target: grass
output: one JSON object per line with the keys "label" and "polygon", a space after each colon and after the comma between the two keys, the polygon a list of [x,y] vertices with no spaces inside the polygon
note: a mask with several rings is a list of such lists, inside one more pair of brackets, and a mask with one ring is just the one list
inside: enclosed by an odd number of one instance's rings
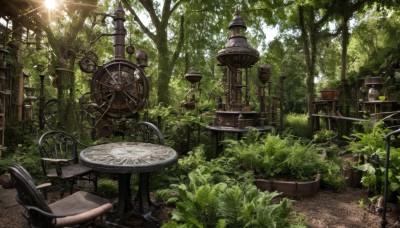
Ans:
{"label": "grass", "polygon": [[309,138],[311,137],[311,133],[309,129],[308,128],[308,116],[305,114],[290,113],[284,117],[283,124],[286,132],[292,135],[299,137]]}

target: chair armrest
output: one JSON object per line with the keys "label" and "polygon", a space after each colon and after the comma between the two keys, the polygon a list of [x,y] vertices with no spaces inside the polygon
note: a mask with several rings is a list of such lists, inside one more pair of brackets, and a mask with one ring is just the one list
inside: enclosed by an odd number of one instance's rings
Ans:
{"label": "chair armrest", "polygon": [[51,183],[43,183],[38,185],[35,187],[39,190],[47,188],[51,186]]}
{"label": "chair armrest", "polygon": [[40,213],[41,214],[45,215],[46,217],[53,218],[58,218],[67,217],[65,216],[61,216],[50,213],[49,213],[38,208],[33,206],[29,206],[25,205],[24,207],[29,211],[32,210]]}
{"label": "chair armrest", "polygon": [[50,158],[41,158],[42,161],[53,163],[55,164],[56,172],[57,176],[61,177],[62,175],[63,177],[62,167],[64,163],[68,163],[68,162],[73,160],[71,159],[66,159]]}
{"label": "chair armrest", "polygon": [[41,160],[50,162],[59,163],[65,163],[71,160],[69,159],[63,159],[47,158],[41,158]]}

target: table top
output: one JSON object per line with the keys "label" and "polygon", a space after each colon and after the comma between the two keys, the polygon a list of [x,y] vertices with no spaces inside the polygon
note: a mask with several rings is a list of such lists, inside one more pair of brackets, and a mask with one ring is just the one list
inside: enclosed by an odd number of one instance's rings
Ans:
{"label": "table top", "polygon": [[152,172],[171,165],[177,161],[178,155],[174,149],[162,145],[138,142],[119,142],[115,143],[111,143],[98,145],[86,148],[80,153],[79,158],[81,164],[92,168],[95,170],[113,173],[129,173]]}

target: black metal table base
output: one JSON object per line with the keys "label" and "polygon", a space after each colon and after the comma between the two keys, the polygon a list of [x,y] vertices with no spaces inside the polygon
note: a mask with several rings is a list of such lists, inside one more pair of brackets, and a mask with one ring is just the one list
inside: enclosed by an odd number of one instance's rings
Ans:
{"label": "black metal table base", "polygon": [[145,227],[160,227],[159,222],[152,216],[152,212],[156,209],[158,205],[154,204],[150,199],[148,185],[149,187],[149,173],[139,173],[139,188],[136,196],[134,200],[132,200],[130,185],[131,174],[127,173],[119,174],[118,179],[118,189],[125,189],[125,191],[119,191],[118,201],[116,210],[107,220],[112,221],[108,223],[112,226],[114,223],[115,227],[124,227],[123,225],[127,220],[133,216],[136,216],[142,219]]}

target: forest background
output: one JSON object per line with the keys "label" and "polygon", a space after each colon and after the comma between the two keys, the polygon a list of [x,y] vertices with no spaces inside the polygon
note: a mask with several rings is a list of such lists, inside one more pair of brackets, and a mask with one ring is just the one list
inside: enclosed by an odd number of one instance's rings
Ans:
{"label": "forest background", "polygon": [[[99,34],[111,34],[113,27],[112,18],[104,15],[112,15],[121,2],[126,14],[125,26],[127,30],[126,43],[134,46],[136,50],[147,50],[149,65],[146,71],[151,81],[150,105],[154,107],[159,105],[172,107],[179,109],[191,87],[183,76],[191,69],[195,69],[201,73],[203,78],[200,84],[199,110],[215,110],[216,97],[223,92],[220,82],[222,72],[215,57],[228,40],[227,26],[236,10],[240,11],[248,27],[246,36],[250,45],[259,51],[261,57],[258,64],[269,63],[272,67],[272,94],[276,94],[280,76],[285,75],[284,92],[285,100],[284,113],[313,113],[313,103],[320,88],[339,86],[347,81],[352,81],[372,76],[386,76],[388,83],[400,83],[400,72],[390,71],[392,66],[400,63],[399,29],[400,21],[399,3],[394,0],[326,0],[322,1],[306,0],[299,1],[281,0],[268,1],[246,0],[239,1],[169,0],[162,1],[132,0],[77,0],[72,3],[68,1],[55,1],[54,8],[37,10],[28,17],[36,28],[25,35],[14,32],[13,36],[28,39],[41,42],[37,45],[27,45],[23,49],[23,72],[32,75],[39,74],[34,66],[45,65],[45,84],[50,85],[57,68],[62,67],[74,71],[74,83],[65,105],[67,109],[75,106],[80,96],[90,90],[88,83],[93,75],[80,71],[77,62],[88,50],[98,54],[99,66],[113,59],[113,38],[103,37],[92,43]],[[59,112],[64,126],[75,126],[67,123],[74,117],[69,112]],[[57,90],[47,85],[45,93],[46,98],[57,98]],[[29,86],[39,87],[39,77],[31,77]],[[249,72],[254,83],[256,79],[257,65]],[[258,103],[253,99],[252,104]]]}

